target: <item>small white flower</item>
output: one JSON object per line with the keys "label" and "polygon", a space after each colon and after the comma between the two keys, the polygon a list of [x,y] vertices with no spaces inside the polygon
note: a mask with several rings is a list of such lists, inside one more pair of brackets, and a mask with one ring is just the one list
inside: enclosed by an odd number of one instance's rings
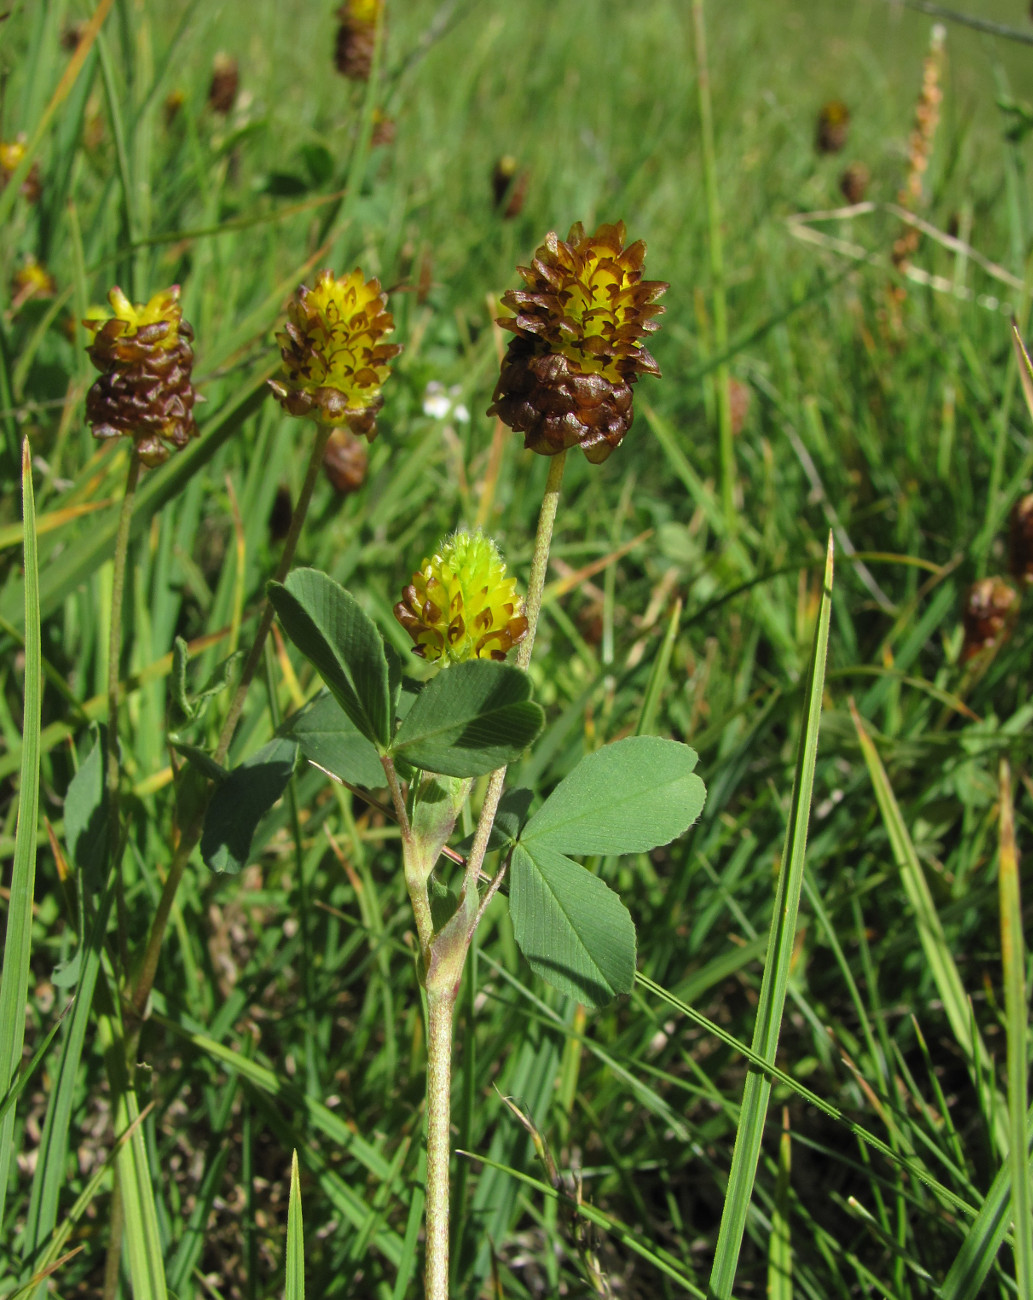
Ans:
{"label": "small white flower", "polygon": [[449,419],[462,423],[468,423],[470,419],[469,409],[459,399],[461,392],[461,385],[454,385],[447,389],[441,381],[429,381],[426,387],[422,407],[424,414],[432,418],[444,421]]}

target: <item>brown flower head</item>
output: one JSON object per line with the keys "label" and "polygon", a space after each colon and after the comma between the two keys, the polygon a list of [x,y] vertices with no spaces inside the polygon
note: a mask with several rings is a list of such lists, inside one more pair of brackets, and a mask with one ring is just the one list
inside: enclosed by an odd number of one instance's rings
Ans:
{"label": "brown flower head", "polygon": [[1019,595],[1012,585],[1000,577],[988,577],[977,582],[968,590],[963,616],[964,639],[962,651],[962,661],[967,661],[985,649],[997,646],[1008,637],[1018,611]]}
{"label": "brown flower head", "polygon": [[853,162],[847,166],[840,178],[840,189],[847,202],[851,204],[861,203],[865,198],[870,180],[870,173],[868,168],[863,162]]}
{"label": "brown flower head", "polygon": [[375,418],[383,402],[381,387],[389,372],[389,363],[401,350],[400,345],[382,342],[395,326],[377,279],[366,281],[359,269],[339,281],[328,269],[319,273],[314,290],[302,285],[289,307],[285,332],[276,335],[285,367],[281,378],[268,384],[283,407],[292,415],[311,418],[322,424],[348,427],[353,433],[366,435],[371,442],[375,436]]}
{"label": "brown flower head", "polygon": [[214,56],[208,94],[208,104],[215,113],[225,117],[230,113],[236,101],[239,88],[239,70],[237,60],[221,51]]}
{"label": "brown flower head", "polygon": [[492,171],[491,182],[494,206],[505,219],[512,219],[519,215],[523,208],[529,183],[529,170],[520,170],[518,160],[513,155],[504,155],[497,160]]}
{"label": "brown flower head", "polygon": [[1009,552],[1010,570],[1016,581],[1027,586],[1033,584],[1033,493],[1021,497],[1013,507],[1010,518],[1009,535]]}
{"label": "brown flower head", "polygon": [[347,429],[334,429],[331,433],[324,452],[323,463],[324,472],[335,489],[342,495],[348,495],[358,490],[365,480],[368,466],[368,454],[367,443]]}
{"label": "brown flower head", "polygon": [[580,222],[573,226],[565,242],[550,232],[528,268],[517,268],[528,288],[506,292],[501,302],[516,314],[497,322],[513,332],[489,412],[525,436],[525,447],[548,456],[579,445],[590,462],[601,463],[619,445],[633,421],[632,386],[643,372],[660,376],[658,364],[640,340],[660,326],[654,318],[664,310],[656,301],[668,285],[641,279],[646,245],[640,240],[624,248],[626,230],[622,221],[586,235]]}
{"label": "brown flower head", "polygon": [[823,105],[818,116],[815,143],[816,149],[822,153],[832,153],[841,151],[847,141],[851,116],[848,107],[840,100],[831,100]]}
{"label": "brown flower head", "polygon": [[191,381],[193,329],[182,317],[178,285],[155,294],[146,305],[132,304],[117,286],[110,291],[109,300],[114,316],[89,318],[82,323],[95,336],[87,354],[101,374],[87,393],[86,413],[96,438],[133,437],[141,461],[150,467],[166,461],[170,448],[181,449],[197,434],[193,411],[197,397]]}
{"label": "brown flower head", "polygon": [[335,46],[335,64],[341,75],[354,80],[369,81],[376,44],[377,25],[383,6],[383,0],[346,0],[337,11],[339,25]]}

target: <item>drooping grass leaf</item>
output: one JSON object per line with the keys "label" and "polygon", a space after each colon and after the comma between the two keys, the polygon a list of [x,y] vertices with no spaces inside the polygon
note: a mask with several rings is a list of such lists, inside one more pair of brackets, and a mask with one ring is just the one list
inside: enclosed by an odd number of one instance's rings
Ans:
{"label": "drooping grass leaf", "polygon": [[535,972],[566,994],[592,1006],[603,1005],[618,994],[629,993],[634,983],[636,946],[635,929],[630,915],[616,894],[597,876],[553,849],[538,843],[528,846],[521,843],[514,848],[510,869],[510,912],[518,945]]}
{"label": "drooping grass leaf", "polygon": [[652,736],[635,736],[620,740],[584,757],[525,825],[520,836],[521,844],[548,848],[566,854],[621,854],[646,851],[673,840],[695,821],[703,808],[706,792],[702,780],[693,772],[698,756],[685,744]]}
{"label": "drooping grass leaf", "polygon": [[390,738],[391,706],[391,683],[383,639],[372,620],[350,594],[325,574],[313,569],[300,569],[291,573],[284,584],[270,583],[269,595],[288,636],[317,669],[328,688],[359,732],[375,745],[386,746]]}
{"label": "drooping grass leaf", "polygon": [[473,660],[445,669],[421,690],[394,738],[392,753],[421,769],[457,777],[475,777],[504,766],[520,754],[540,731],[544,718],[541,708],[530,700],[530,679],[518,668],[488,660]]}
{"label": "drooping grass leaf", "polygon": [[297,757],[298,747],[294,740],[277,737],[234,770],[216,787],[206,813],[201,842],[202,857],[212,871],[235,874],[248,864],[254,834],[260,821],[282,795],[290,778]]}

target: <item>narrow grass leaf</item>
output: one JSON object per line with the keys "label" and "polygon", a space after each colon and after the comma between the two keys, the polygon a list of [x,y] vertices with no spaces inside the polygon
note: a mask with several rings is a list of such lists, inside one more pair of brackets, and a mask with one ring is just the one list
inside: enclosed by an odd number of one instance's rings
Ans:
{"label": "narrow grass leaf", "polygon": [[784,1109],[782,1133],[779,1146],[777,1172],[768,1251],[767,1290],[768,1300],[793,1300],[791,1231],[790,1224],[790,1213],[791,1140],[788,1111]]}
{"label": "narrow grass leaf", "polygon": [[[38,1149],[25,1232],[26,1247],[30,1254],[40,1249],[55,1228],[61,1195],[67,1184],[66,1165],[70,1124],[78,1091],[81,1059],[91,1018],[94,991],[101,964],[105,935],[116,886],[113,872],[107,886],[100,894],[91,928],[81,947],[83,953],[72,1015],[65,1032]],[[55,1257],[64,1239],[59,1236]]]}
{"label": "narrow grass leaf", "polygon": [[293,1150],[292,1157],[287,1226],[285,1300],[304,1300],[305,1291],[304,1266],[304,1240],[299,1171],[297,1151]]}
{"label": "narrow grass leaf", "polygon": [[704,782],[693,772],[698,756],[690,747],[675,741],[652,736],[632,736],[615,742],[583,757],[527,823],[520,835],[521,843],[569,854],[622,854],[648,851],[681,835],[699,816],[705,800]]}
{"label": "narrow grass leaf", "polygon": [[[584,1200],[579,1200],[576,1206],[577,1215],[606,1232],[631,1252],[674,1282],[696,1300],[708,1300],[707,1295],[685,1271],[685,1261],[678,1259],[662,1248],[651,1248],[639,1227],[630,1227]],[[537,1198],[568,1201],[566,1195],[549,1184],[521,1170],[502,1164],[482,1154],[457,1149],[456,1155],[473,1159],[487,1170],[495,1170],[533,1190]]]}
{"label": "narrow grass leaf", "polygon": [[[830,618],[833,571],[833,543],[829,536],[822,596],[815,632],[789,820],[777,887],[753,1039],[753,1052],[764,1060],[774,1064],[787,989],[804,868],[807,833],[812,796]],[[751,1068],[746,1081],[717,1244],[710,1279],[710,1294],[718,1300],[728,1300],[731,1294],[759,1157],[771,1085],[770,1074]]]}
{"label": "narrow grass leaf", "polygon": [[[116,1134],[127,1137],[117,1154],[117,1169],[124,1213],[123,1248],[134,1300],[167,1300],[163,1256],[154,1191],[141,1122],[142,1117],[135,1090],[131,1084],[124,1063],[125,1035],[117,1016],[106,1008],[97,1015],[98,1039],[108,1067],[114,1094],[113,1118]],[[102,1001],[110,1007],[112,994],[105,988]]]}
{"label": "narrow grass leaf", "polygon": [[664,688],[668,681],[671,657],[677,637],[683,605],[680,597],[674,604],[664,638],[654,662],[645,690],[641,709],[635,731],[636,735],[652,734],[654,730],[655,720]]}
{"label": "narrow grass leaf", "polygon": [[1020,333],[1017,323],[1013,317],[1011,324],[1013,341],[1017,358],[1019,377],[1028,412],[1033,420],[1033,364]]}
{"label": "narrow grass leaf", "polygon": [[[23,500],[25,593],[25,659],[22,728],[23,741],[15,844],[0,983],[0,1097],[8,1093],[20,1066],[25,1032],[25,1011],[30,969],[32,919],[36,858],[36,834],[39,794],[39,764],[42,688],[42,660],[35,514],[30,447],[27,438],[22,444],[22,488]],[[0,1222],[3,1218],[13,1144],[15,1109],[11,1107],[0,1122]]]}
{"label": "narrow grass leaf", "polygon": [[[921,1162],[893,1149],[889,1144],[853,1120],[841,1110],[782,1069],[767,1061],[715,1022],[700,1013],[692,1006],[640,972],[636,976],[636,985],[672,1007],[711,1036],[742,1056],[755,1069],[784,1085],[803,1101],[836,1122],[871,1149],[878,1152],[891,1164],[907,1171],[916,1181],[929,1189],[945,1207],[975,1221],[977,1216],[973,1205],[935,1178]],[[1033,1115],[1030,1116],[1030,1136],[1033,1141]]]}
{"label": "narrow grass leaf", "polygon": [[1027,1022],[1028,1008],[1025,984],[1026,956],[1025,952],[1010,767],[1005,758],[1000,762],[999,886],[1000,924],[1006,1019],[1009,1145],[1007,1164],[1011,1175],[1013,1225],[1015,1238],[1014,1252],[1017,1293],[1022,1296],[1033,1296],[1033,1211],[1031,1207],[1030,1174],[1025,1133],[1025,1117],[1028,1106],[1027,1083]]}
{"label": "narrow grass leaf", "polygon": [[269,596],[288,636],[317,669],[325,684],[359,732],[374,745],[386,746],[390,738],[391,717],[389,669],[382,638],[375,624],[351,594],[327,575],[314,569],[299,569],[290,574],[284,584],[270,583]]}
{"label": "narrow grass leaf", "polygon": [[[1006,1161],[998,1170],[977,1215],[973,1221],[939,1291],[939,1300],[975,1300],[983,1294],[983,1285],[1011,1224],[1012,1175],[1011,1161]],[[1028,1161],[1033,1144],[1033,1106],[1026,1113],[1024,1140]]]}
{"label": "narrow grass leaf", "polygon": [[398,730],[391,747],[393,754],[424,770],[460,778],[479,776],[506,765],[521,754],[540,731],[545,717],[541,708],[530,700],[531,686],[528,674],[513,666],[486,660],[473,660],[448,667],[423,687]]}
{"label": "narrow grass leaf", "polygon": [[510,869],[510,909],[516,940],[533,970],[554,987],[588,1005],[601,1006],[618,994],[630,992],[634,982],[636,946],[634,923],[618,896],[601,879],[557,851],[537,843],[530,847],[520,844],[514,849]]}
{"label": "narrow grass leaf", "polygon": [[[955,1038],[966,1058],[978,1091],[978,1075],[992,1076],[990,1057],[975,1025],[970,1005],[930,890],[885,769],[856,709],[851,701],[853,721],[908,901],[914,916],[919,939],[933,979]],[[988,1119],[999,1155],[1003,1158],[1008,1148],[1006,1105],[991,1105],[993,1113]]]}

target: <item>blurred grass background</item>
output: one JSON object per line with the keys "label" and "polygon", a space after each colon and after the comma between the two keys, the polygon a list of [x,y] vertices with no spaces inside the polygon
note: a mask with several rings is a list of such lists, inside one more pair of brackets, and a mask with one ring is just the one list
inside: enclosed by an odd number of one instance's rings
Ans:
{"label": "blurred grass background", "polygon": [[[923,239],[912,263],[966,292],[942,292],[897,277],[889,264],[913,118],[933,17],[874,1],[706,7],[730,345],[717,354],[691,7],[660,0],[622,7],[597,0],[390,4],[380,75],[367,88],[335,74],[333,6],[116,3],[73,85],[53,104],[71,57],[61,35],[92,11],[60,0],[13,3],[0,27],[0,139],[35,144],[39,199],[4,190],[0,244],[0,538],[2,854],[12,856],[22,729],[20,439],[32,442],[39,514],[45,675],[41,816],[27,1050],[38,1044],[73,991],[85,924],[66,874],[63,799],[103,711],[111,541],[126,449],[92,442],[81,408],[92,373],[75,323],[117,283],[137,302],[175,281],[195,332],[204,442],[144,479],[127,612],[125,774],[133,789],[123,908],[131,937],[144,937],[170,853],[171,757],[165,741],[169,655],[176,634],[197,643],[190,680],[198,686],[246,633],[278,554],[268,523],[279,490],[298,492],[311,436],[260,394],[277,356],[272,333],[289,294],[323,265],[381,277],[405,348],[389,383],[365,486],[347,499],[321,483],[298,556],[345,582],[404,651],[390,608],[418,561],[456,524],[483,519],[524,576],[547,467],[507,437],[497,489],[486,488],[493,424],[486,417],[501,349],[494,304],[547,231],[620,219],[649,246],[646,275],[671,282],[654,350],[665,377],[639,385],[635,429],[604,467],[570,461],[533,676],[549,727],[516,776],[546,789],[584,752],[634,726],[670,620],[678,620],[655,727],[697,747],[709,799],[699,826],[670,849],[606,868],[638,923],[641,971],[747,1044],[783,831],[827,532],[837,530],[838,568],[807,888],[779,1063],[911,1163],[907,1171],[778,1082],[738,1283],[744,1295],[764,1289],[780,1223],[792,1241],[792,1295],[939,1295],[971,1218],[944,1191],[977,1210],[998,1166],[992,1082],[972,1066],[945,1016],[846,706],[851,695],[880,751],[978,1026],[999,1070],[1004,1052],[996,877],[999,757],[1015,765],[1019,845],[1029,830],[1029,632],[1022,619],[998,653],[963,662],[959,611],[969,583],[1005,568],[1004,525],[1033,465],[1010,339],[1009,311],[1025,323],[1031,231],[1028,11],[1017,2],[985,0],[977,16],[1014,26],[1016,39],[948,23],[941,114],[919,215],[963,245]],[[415,1295],[424,1033],[393,831],[382,818],[308,771],[263,827],[243,878],[214,878],[199,864],[183,884],[139,1052],[169,1289],[178,1297],[280,1295],[290,1151],[299,1148],[311,1295]],[[499,907],[468,976],[458,1058],[456,1194],[456,1295],[593,1295],[593,1259],[615,1295],[658,1297],[706,1286],[746,1065],[740,1053],[645,992],[592,1018],[530,981]],[[53,1101],[65,1024],[19,1100],[0,1260],[0,1287],[23,1280],[50,1232],[40,1227],[40,1134]],[[62,1222],[114,1142],[102,1062],[90,1030],[74,1071],[67,1152],[47,1150]],[[510,1095],[593,1205],[624,1225],[579,1241],[566,1210],[506,1169],[542,1176],[530,1139],[500,1099]],[[112,1201],[106,1175],[80,1209],[53,1295],[100,1295]],[[280,646],[253,690],[233,755],[250,754],[314,685]],[[749,400],[735,444],[736,519],[720,511],[715,377],[723,360]],[[844,205],[839,178],[852,162],[866,165],[873,210],[813,225],[873,260],[797,238],[788,217]],[[491,170],[504,154],[528,177],[522,210],[508,219],[492,202]],[[850,108],[849,140],[839,154],[815,152],[817,113],[833,98]],[[215,51],[237,60],[240,90],[228,115],[207,104]],[[31,256],[53,275],[57,296],[16,303],[11,279]],[[976,1294],[1015,1294],[1009,1246]],[[428,383],[443,384],[470,419],[424,411]],[[214,709],[191,736],[201,743],[218,727]]]}

